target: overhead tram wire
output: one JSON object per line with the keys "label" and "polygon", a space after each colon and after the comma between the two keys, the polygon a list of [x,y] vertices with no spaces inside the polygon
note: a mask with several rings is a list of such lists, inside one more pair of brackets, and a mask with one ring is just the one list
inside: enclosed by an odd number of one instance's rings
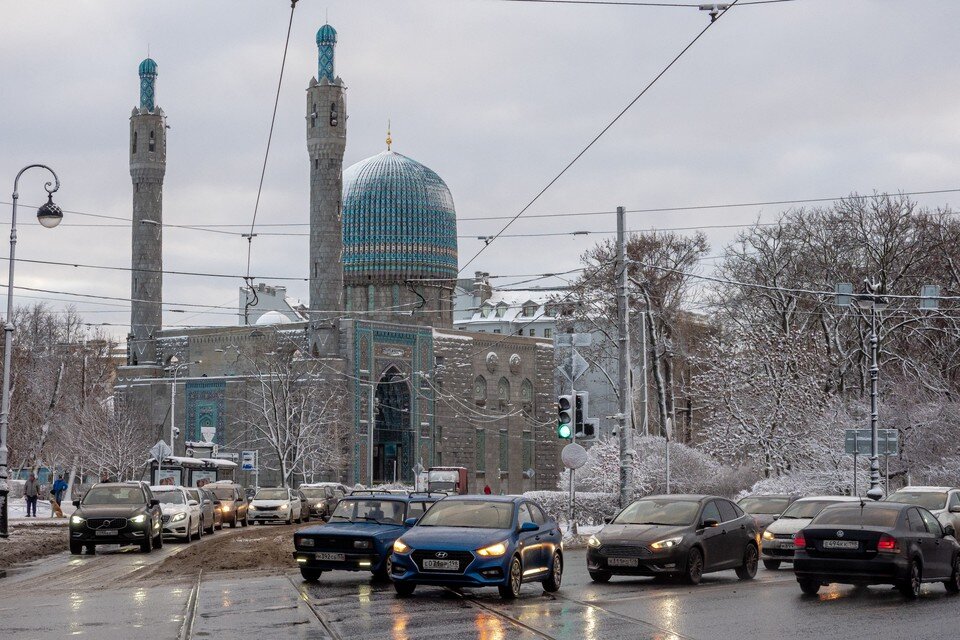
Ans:
{"label": "overhead tram wire", "polygon": [[[540,4],[556,4],[590,6],[588,5],[623,7],[675,8],[701,8],[706,3],[679,3],[657,2],[638,0],[494,0],[500,2]],[[736,6],[777,4],[796,1],[797,0],[744,0]]]}
{"label": "overhead tram wire", "polygon": [[538,200],[548,190],[609,130],[650,90],[674,65],[720,18],[724,17],[729,9],[736,5],[740,0],[734,0],[731,4],[720,13],[715,19],[710,21],[667,65],[580,151],[573,159],[569,161],[559,173],[553,178],[514,216],[458,270],[458,274],[475,261],[479,256]]}

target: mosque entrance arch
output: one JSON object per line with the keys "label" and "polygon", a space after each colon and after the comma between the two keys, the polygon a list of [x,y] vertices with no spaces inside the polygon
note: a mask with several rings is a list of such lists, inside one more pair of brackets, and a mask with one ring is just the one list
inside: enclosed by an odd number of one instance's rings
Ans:
{"label": "mosque entrance arch", "polygon": [[413,482],[413,456],[415,449],[415,433],[411,419],[411,389],[408,376],[403,375],[396,367],[392,366],[383,373],[376,386],[376,405],[373,458],[373,482],[380,483],[398,481]]}

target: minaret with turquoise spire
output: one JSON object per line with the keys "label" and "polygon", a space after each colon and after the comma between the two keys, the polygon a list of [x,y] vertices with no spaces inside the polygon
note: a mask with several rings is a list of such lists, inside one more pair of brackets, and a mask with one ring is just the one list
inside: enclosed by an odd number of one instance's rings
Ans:
{"label": "minaret with turquoise spire", "polygon": [[307,143],[310,166],[310,227],[309,304],[312,319],[319,320],[339,315],[343,309],[342,228],[342,164],[346,141],[345,85],[335,73],[335,49],[338,32],[327,23],[317,31],[316,40],[318,51],[318,73],[316,78],[311,79],[307,90],[306,121]]}
{"label": "minaret with turquoise spire", "polygon": [[128,365],[143,366],[158,365],[155,338],[162,326],[162,189],[166,163],[166,120],[163,110],[155,104],[155,87],[157,74],[157,63],[149,57],[139,65],[140,89],[140,105],[133,109],[130,120],[130,171],[133,187],[131,289],[131,325],[128,337]]}

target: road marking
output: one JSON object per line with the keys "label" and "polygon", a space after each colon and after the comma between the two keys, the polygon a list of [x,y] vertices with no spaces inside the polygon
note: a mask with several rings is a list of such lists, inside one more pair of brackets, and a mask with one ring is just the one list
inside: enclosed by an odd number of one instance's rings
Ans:
{"label": "road marking", "polygon": [[296,584],[291,576],[287,575],[286,577],[297,592],[301,600],[305,603],[321,625],[333,640],[343,640],[342,636],[336,631],[323,614],[311,601],[309,596]]}
{"label": "road marking", "polygon": [[484,610],[514,625],[532,633],[546,640],[557,640],[557,638],[539,630],[513,617],[503,613],[489,606],[471,598],[456,590],[448,587],[443,587],[448,591],[458,596],[461,600]]}
{"label": "road marking", "polygon": [[581,601],[574,598],[561,595],[558,593],[548,594],[549,597],[575,603],[601,611],[609,615],[620,619],[642,624],[662,633],[666,633],[673,638],[678,638],[684,640],[693,640],[693,638],[679,633],[644,620],[609,610],[604,607],[588,602]]}
{"label": "road marking", "polygon": [[192,640],[194,623],[196,618],[202,574],[202,569],[200,569],[193,589],[189,597],[183,623],[179,636],[179,640]]}

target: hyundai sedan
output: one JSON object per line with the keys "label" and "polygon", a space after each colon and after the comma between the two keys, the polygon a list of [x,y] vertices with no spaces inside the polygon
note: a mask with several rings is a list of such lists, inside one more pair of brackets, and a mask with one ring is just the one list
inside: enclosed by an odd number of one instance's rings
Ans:
{"label": "hyundai sedan", "polygon": [[524,582],[540,582],[546,592],[554,592],[560,589],[563,566],[562,537],[557,523],[546,515],[539,505],[521,496],[451,496],[436,502],[411,529],[393,544],[391,574],[397,595],[410,596],[418,585],[435,585],[457,587],[497,587],[503,600],[517,598]]}

